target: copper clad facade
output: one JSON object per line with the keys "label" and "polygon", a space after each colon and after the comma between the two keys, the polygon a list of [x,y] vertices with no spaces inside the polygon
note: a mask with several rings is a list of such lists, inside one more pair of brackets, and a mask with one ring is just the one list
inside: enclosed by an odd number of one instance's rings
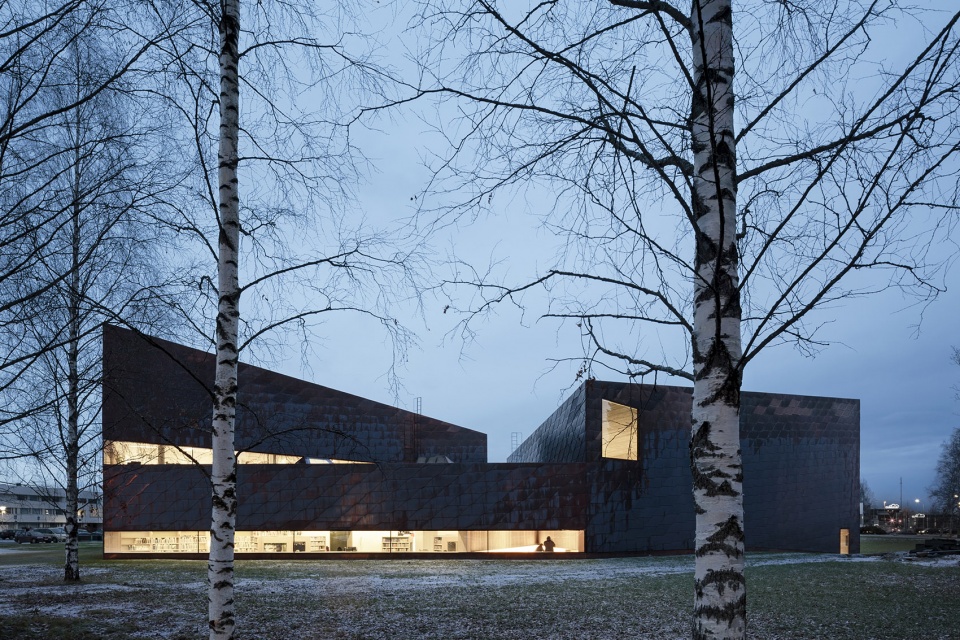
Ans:
{"label": "copper clad facade", "polygon": [[[585,529],[588,495],[584,465],[470,464],[431,464],[389,463],[381,465],[242,465],[238,470],[238,530],[392,530]],[[212,500],[203,468],[188,466],[144,465],[134,470],[119,464],[110,468],[106,477],[109,530],[208,530]]]}
{"label": "copper clad facade", "polygon": [[[486,462],[487,438],[485,434],[246,364],[240,364],[236,438],[237,450],[372,462],[416,462],[419,456],[445,455],[454,462]],[[210,448],[211,393],[208,389],[214,374],[214,355],[110,326],[104,326],[103,436],[105,441],[126,441]]]}
{"label": "copper clad facade", "polygon": [[[588,467],[591,507],[586,530],[586,548],[614,552],[693,550],[694,514],[689,456],[691,390],[687,388],[588,381],[523,443],[507,460],[515,462],[574,460],[581,450]],[[748,549],[837,552],[840,529],[849,529],[851,552],[859,552],[859,472],[860,408],[858,400],[746,392],[742,394],[741,423],[746,544]],[[604,400],[637,409],[637,461],[603,459],[601,450],[602,404]]]}
{"label": "copper clad facade", "polygon": [[[690,389],[588,381],[573,393],[503,464],[486,463],[486,434],[248,365],[241,365],[237,449],[314,458],[333,458],[375,464],[241,464],[238,469],[238,530],[583,530],[584,550],[591,553],[629,553],[692,550],[694,524],[689,465]],[[837,552],[841,528],[851,530],[851,552],[858,552],[859,401],[744,392],[741,422],[747,548]],[[103,440],[183,447],[210,448],[208,381],[213,379],[213,355],[109,326],[104,328]],[[210,517],[208,468],[198,464],[104,464],[104,527],[105,531],[207,530]],[[601,438],[603,401],[637,409],[636,460],[603,458]],[[441,456],[451,463],[425,464],[416,461]]]}

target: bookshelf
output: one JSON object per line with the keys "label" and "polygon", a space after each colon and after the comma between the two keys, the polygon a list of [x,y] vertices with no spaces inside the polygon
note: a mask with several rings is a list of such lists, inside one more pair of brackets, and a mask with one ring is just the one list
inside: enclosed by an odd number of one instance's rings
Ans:
{"label": "bookshelf", "polygon": [[454,539],[439,537],[433,537],[433,552],[457,552],[457,541]]}
{"label": "bookshelf", "polygon": [[411,539],[407,536],[402,536],[400,537],[382,537],[382,552],[411,552]]}

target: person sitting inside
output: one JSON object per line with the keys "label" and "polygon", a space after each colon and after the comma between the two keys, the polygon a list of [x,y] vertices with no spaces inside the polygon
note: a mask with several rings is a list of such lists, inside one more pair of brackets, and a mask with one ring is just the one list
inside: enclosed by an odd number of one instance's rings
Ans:
{"label": "person sitting inside", "polygon": [[549,535],[543,543],[544,551],[549,552],[553,552],[556,545]]}

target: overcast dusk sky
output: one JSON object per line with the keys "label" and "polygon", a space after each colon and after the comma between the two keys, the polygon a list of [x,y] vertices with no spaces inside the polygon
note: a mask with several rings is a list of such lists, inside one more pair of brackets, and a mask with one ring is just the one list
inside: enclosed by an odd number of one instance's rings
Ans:
{"label": "overcast dusk sky", "polygon": [[[814,357],[805,357],[784,346],[768,350],[747,367],[744,390],[853,398],[861,400],[861,473],[879,501],[899,502],[901,477],[905,503],[920,498],[925,504],[941,444],[960,423],[960,407],[954,387],[960,386],[960,368],[950,360],[951,345],[960,345],[955,328],[960,309],[958,273],[948,277],[948,292],[924,308],[893,290],[826,310],[820,318],[828,323],[822,335],[833,343]],[[420,345],[409,353],[409,361],[399,371],[404,389],[395,401],[384,374],[390,365],[389,347],[375,322],[343,315],[322,325],[314,347],[318,354],[305,374],[296,356],[280,368],[290,375],[411,410],[420,396],[424,414],[487,433],[490,462],[504,461],[509,454],[513,431],[528,436],[576,387],[577,362],[555,365],[551,360],[581,355],[579,335],[570,328],[503,306],[496,315],[476,325],[476,341],[464,344],[455,328],[460,317],[443,311],[446,301],[427,297],[422,319],[411,314],[405,320],[419,335]],[[379,157],[372,158],[379,170],[361,190],[361,202],[368,215],[409,216],[411,193],[429,177],[413,156],[399,162],[415,135],[405,123],[393,132],[375,135]],[[449,243],[489,247],[492,254],[517,261],[510,272],[518,276],[535,261],[530,254],[551,251],[555,241],[517,201],[507,201],[496,218],[451,232]],[[660,384],[688,384],[660,377]],[[619,379],[597,373],[602,379]]]}
{"label": "overcast dusk sky", "polygon": [[[893,290],[829,308],[817,316],[825,325],[820,336],[832,344],[809,358],[786,346],[766,350],[746,368],[744,390],[852,398],[861,400],[861,477],[870,485],[878,502],[899,502],[901,498],[913,508],[916,498],[925,503],[942,443],[960,423],[960,368],[950,360],[951,346],[960,346],[956,320],[960,313],[960,277],[955,270],[946,274],[947,291],[925,307]],[[384,376],[391,363],[390,349],[374,321],[343,315],[321,325],[308,371],[302,371],[298,352],[276,369],[317,383],[412,410],[419,396],[424,414],[487,433],[490,461],[503,461],[510,452],[512,432],[528,436],[576,388],[579,361],[553,362],[582,355],[578,331],[504,305],[478,325],[475,341],[464,343],[456,326],[463,316],[444,312],[445,298],[424,297],[423,315],[401,313],[401,319],[419,335],[419,346],[408,353],[409,360],[398,370],[404,388],[395,399]],[[431,124],[406,111],[379,122],[377,131],[356,132],[354,141],[370,159],[372,171],[367,182],[358,188],[358,211],[375,223],[396,221],[414,214],[412,196],[419,194],[431,177],[421,159],[447,150],[433,146],[444,141],[430,132]],[[454,228],[435,242],[438,258],[454,252],[479,261],[503,260],[508,275],[521,280],[545,265],[556,251],[558,239],[541,226],[535,195],[499,194],[491,218]],[[893,62],[913,56],[922,38],[899,37],[908,25],[896,24],[897,34],[880,51]],[[942,257],[956,254],[955,244],[937,250]],[[661,377],[660,384],[687,384]],[[617,380],[616,376],[595,372],[598,378]]]}
{"label": "overcast dusk sky", "polygon": [[[784,347],[767,352],[747,368],[744,390],[853,398],[861,400],[861,474],[880,501],[899,502],[902,477],[904,501],[925,500],[941,445],[960,422],[960,405],[953,387],[960,385],[960,369],[949,359],[950,345],[959,341],[953,331],[960,306],[960,297],[953,288],[928,308],[918,329],[917,309],[898,310],[905,304],[897,295],[886,295],[838,309],[831,336],[835,343],[811,359]],[[421,397],[424,414],[487,433],[490,461],[503,461],[509,453],[512,431],[527,436],[558,406],[575,385],[575,366],[552,367],[548,359],[575,356],[580,352],[577,336],[561,333],[545,320],[524,328],[512,312],[482,325],[477,341],[462,352],[458,338],[443,336],[451,323],[439,304],[427,311],[433,329],[422,333],[420,348],[411,353],[406,370],[401,372],[406,393],[397,404],[413,410],[415,397]],[[353,327],[361,336],[331,338],[320,350],[310,376],[315,382],[395,405],[382,374],[389,363],[381,340],[365,341],[361,335],[375,335],[376,327]],[[335,322],[324,326],[333,330],[353,323]],[[663,384],[685,384],[662,378]]]}

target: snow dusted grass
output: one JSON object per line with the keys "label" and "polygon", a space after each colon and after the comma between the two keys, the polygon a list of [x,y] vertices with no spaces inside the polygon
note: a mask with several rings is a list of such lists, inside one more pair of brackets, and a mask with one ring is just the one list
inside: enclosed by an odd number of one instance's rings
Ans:
{"label": "snow dusted grass", "polygon": [[[246,561],[238,564],[237,602],[240,639],[336,638],[341,639],[408,638],[456,639],[635,638],[670,640],[689,637],[689,611],[692,601],[692,557],[673,557],[555,561],[414,560],[364,561]],[[956,556],[931,562],[793,554],[756,554],[748,557],[750,637],[773,640],[837,638],[853,640],[917,638],[946,640],[960,638],[960,565]],[[205,563],[182,561],[101,561],[95,544],[84,547],[81,585],[62,585],[61,549],[0,546],[0,636],[5,640],[56,638],[67,640],[142,638],[177,640],[205,636]]]}

